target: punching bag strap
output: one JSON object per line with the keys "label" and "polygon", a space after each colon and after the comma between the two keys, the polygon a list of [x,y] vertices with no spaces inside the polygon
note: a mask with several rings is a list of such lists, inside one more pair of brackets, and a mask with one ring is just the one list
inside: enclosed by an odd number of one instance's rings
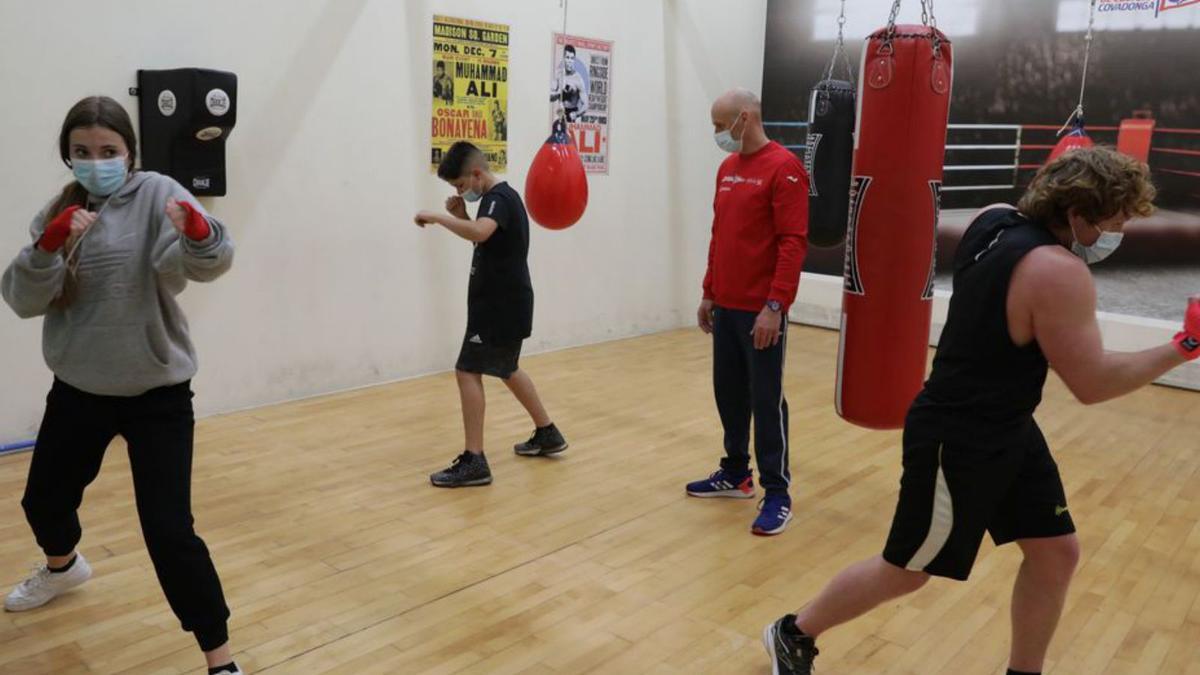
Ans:
{"label": "punching bag strap", "polygon": [[840,57],[846,71],[846,80],[853,86],[855,86],[855,79],[853,70],[847,53],[844,47],[844,27],[846,22],[845,9],[845,0],[841,0],[841,8],[838,20],[838,33],[833,54],[827,67],[823,83],[826,83],[833,79],[834,68]]}
{"label": "punching bag strap", "polygon": [[890,85],[894,71],[894,62],[893,58],[894,50],[893,41],[896,36],[896,23],[902,0],[894,0],[889,16],[886,31],[875,54],[868,62],[864,77],[868,85],[876,89],[881,89]]}

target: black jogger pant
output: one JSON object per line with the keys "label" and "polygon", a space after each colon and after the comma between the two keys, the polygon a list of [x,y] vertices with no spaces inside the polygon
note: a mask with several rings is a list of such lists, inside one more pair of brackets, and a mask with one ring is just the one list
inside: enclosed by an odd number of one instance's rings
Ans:
{"label": "black jogger pant", "polygon": [[724,430],[724,444],[726,455],[720,466],[727,471],[743,472],[749,469],[749,443],[752,418],[760,483],[768,494],[785,494],[790,484],[788,441],[788,412],[782,384],[786,347],[787,320],[783,322],[783,335],[778,344],[763,350],[754,349],[752,332],[758,313],[717,307],[714,311],[713,328],[713,374],[715,398]]}
{"label": "black jogger pant", "polygon": [[101,396],[84,392],[56,379],[47,400],[47,405],[34,450],[22,506],[40,547],[49,556],[69,555],[81,539],[81,527],[77,513],[86,487],[97,477],[107,447],[117,434],[127,441],[138,515],[146,544],[164,594],[185,631],[193,632],[203,651],[213,650],[228,641],[226,624],[229,614],[219,579],[204,542],[194,532],[190,501],[194,419],[190,382],[154,389],[133,397]]}

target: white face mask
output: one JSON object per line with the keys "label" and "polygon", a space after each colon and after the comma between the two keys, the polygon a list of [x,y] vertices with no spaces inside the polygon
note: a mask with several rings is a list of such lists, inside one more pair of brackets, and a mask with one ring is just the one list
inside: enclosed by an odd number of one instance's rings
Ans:
{"label": "white face mask", "polygon": [[742,139],[734,139],[732,133],[733,129],[741,118],[740,112],[738,117],[728,129],[714,134],[715,141],[718,147],[722,150],[729,153],[740,153],[743,147],[744,134]]}
{"label": "white face mask", "polygon": [[480,200],[483,194],[473,188],[469,188],[460,195],[466,202],[476,202]]}
{"label": "white face mask", "polygon": [[[1089,246],[1082,245],[1075,236],[1071,251],[1086,262],[1089,266],[1100,262],[1112,255],[1119,247],[1123,239],[1123,232],[1110,232],[1100,231],[1100,235],[1097,241]],[[1075,232],[1072,230],[1073,238]]]}

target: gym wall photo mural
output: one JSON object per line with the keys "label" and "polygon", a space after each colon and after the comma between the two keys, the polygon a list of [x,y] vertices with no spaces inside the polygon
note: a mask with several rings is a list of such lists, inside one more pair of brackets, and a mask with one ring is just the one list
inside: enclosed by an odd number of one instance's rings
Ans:
{"label": "gym wall photo mural", "polygon": [[[1157,214],[1130,222],[1122,246],[1112,257],[1094,268],[1101,311],[1175,321],[1183,318],[1183,298],[1200,290],[1200,96],[1192,63],[1200,36],[1200,3],[1187,0],[1147,0],[1140,2],[1073,0],[961,0],[937,5],[937,26],[953,42],[954,68],[938,236],[936,288],[950,290],[950,264],[963,231],[978,208],[998,202],[1014,204],[1038,168],[1045,163],[1059,139],[1057,134],[1082,101],[1084,130],[1094,143],[1111,145],[1148,163],[1159,191]],[[763,78],[763,105],[768,134],[802,156],[806,153],[811,88],[826,76],[839,32],[840,0],[769,0]],[[887,24],[891,0],[847,1],[843,26],[846,60],[837,62],[834,77],[844,79],[846,62],[858,82],[864,38]],[[842,276],[845,247],[838,241],[814,241],[804,270],[808,273]],[[918,24],[922,3],[904,2],[897,21],[901,24]]]}

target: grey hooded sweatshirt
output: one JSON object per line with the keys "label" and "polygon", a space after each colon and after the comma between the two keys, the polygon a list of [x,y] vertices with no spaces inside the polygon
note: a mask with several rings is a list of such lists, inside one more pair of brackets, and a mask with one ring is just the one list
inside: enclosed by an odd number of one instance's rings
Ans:
{"label": "grey hooded sweatshirt", "polygon": [[[35,217],[30,229],[34,243],[22,249],[6,270],[0,283],[3,298],[21,318],[43,316],[43,355],[48,366],[60,380],[80,390],[99,395],[136,396],[154,388],[182,383],[192,378],[198,366],[186,319],[175,299],[190,280],[204,282],[214,280],[231,267],[234,246],[223,224],[204,212],[197,200],[172,178],[146,170],[132,174],[126,184],[100,205],[89,206],[99,217],[83,237],[78,250],[77,284],[70,303],[63,308],[52,303],[62,290],[68,270],[62,252],[46,253],[35,245],[46,225],[49,205]],[[211,234],[205,241],[194,242],[177,233],[165,211],[170,198],[191,203],[209,222]]]}

